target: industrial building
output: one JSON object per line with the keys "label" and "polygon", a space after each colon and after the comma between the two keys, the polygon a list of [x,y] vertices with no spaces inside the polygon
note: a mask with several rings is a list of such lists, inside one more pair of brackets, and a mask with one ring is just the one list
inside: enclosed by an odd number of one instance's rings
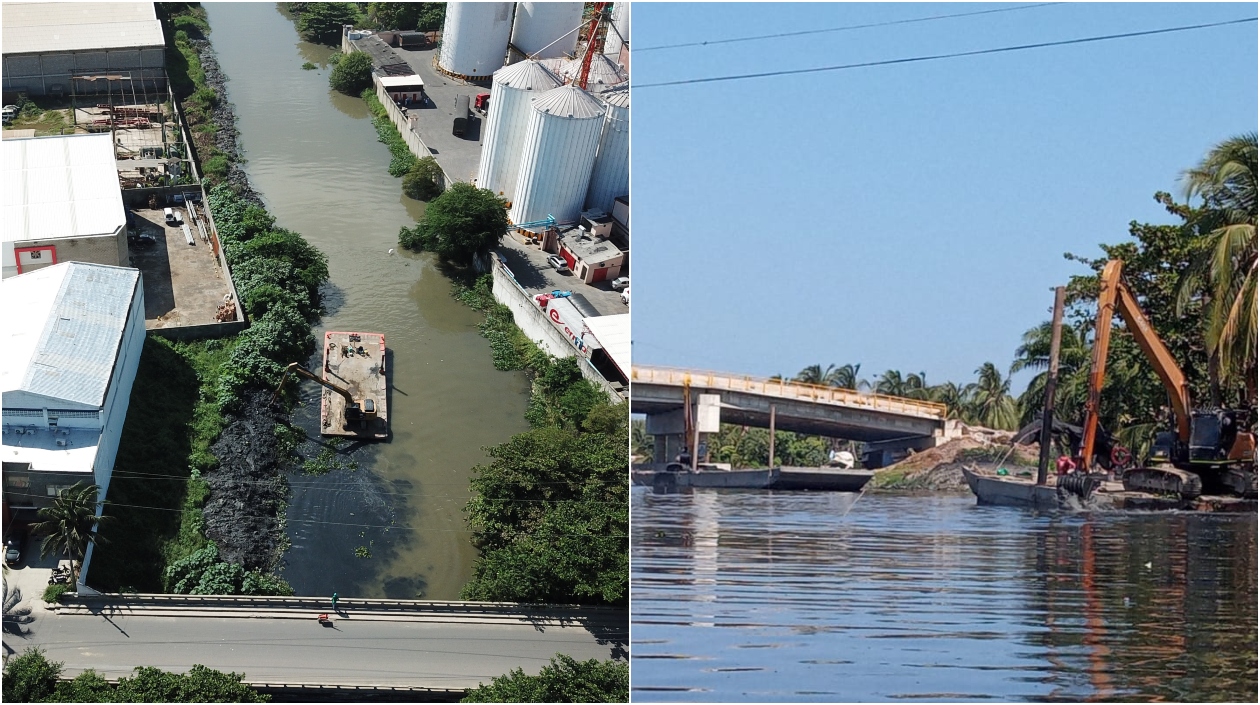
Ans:
{"label": "industrial building", "polygon": [[6,95],[22,92],[34,96],[69,96],[114,92],[135,93],[160,91],[166,88],[164,37],[153,3],[111,2],[76,2],[60,3],[38,2],[34,3],[5,3],[3,7],[3,90]]}
{"label": "industrial building", "polygon": [[579,28],[582,23],[583,2],[518,2],[516,6],[510,45],[511,49],[528,58],[543,59],[572,56],[577,46]]}
{"label": "industrial building", "polygon": [[575,84],[556,88],[533,100],[526,129],[514,198],[509,217],[514,224],[537,222],[551,217],[560,222],[575,222],[582,210],[604,122],[604,105]]}
{"label": "industrial building", "polygon": [[477,178],[477,186],[490,190],[509,202],[514,200],[516,182],[532,99],[563,84],[561,79],[537,61],[527,60],[500,69],[493,74],[489,113],[483,135],[483,146]]}
{"label": "industrial building", "polygon": [[600,92],[598,97],[606,106],[605,119],[585,201],[585,208],[612,212],[616,197],[629,195],[630,90],[627,82]]}
{"label": "industrial building", "polygon": [[447,8],[437,66],[445,74],[467,80],[488,80],[494,72],[504,65],[512,28],[513,12],[513,2],[449,2]]}
{"label": "industrial building", "polygon": [[3,152],[4,197],[3,206],[3,278],[9,277],[68,261],[88,262],[116,266],[128,264],[126,221],[113,144],[109,133],[4,139],[0,146]]}
{"label": "industrial building", "polygon": [[612,227],[612,218],[604,214],[588,214],[593,217],[583,216],[581,225],[560,233],[558,240],[559,253],[575,277],[587,284],[618,278],[626,254],[608,240]]}
{"label": "industrial building", "polygon": [[379,77],[379,81],[387,93],[397,104],[408,105],[413,102],[419,102],[424,93],[424,80],[419,76],[413,73],[408,75],[388,75]]}
{"label": "industrial building", "polygon": [[[99,501],[106,495],[145,338],[144,299],[141,273],[135,269],[74,262],[68,262],[7,279],[0,286],[6,303],[2,330],[7,360],[0,370],[3,412],[3,477],[5,513],[20,522],[32,522],[38,509],[49,505],[60,491],[81,482],[100,486]],[[89,546],[80,581],[85,579],[93,550]]]}
{"label": "industrial building", "polygon": [[631,329],[630,313],[583,318],[583,338],[590,350],[589,356],[592,366],[615,387],[628,388],[631,365]]}

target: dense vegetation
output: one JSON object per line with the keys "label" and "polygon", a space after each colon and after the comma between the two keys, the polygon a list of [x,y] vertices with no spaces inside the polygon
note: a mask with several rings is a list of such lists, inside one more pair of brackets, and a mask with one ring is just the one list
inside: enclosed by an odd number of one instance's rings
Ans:
{"label": "dense vegetation", "polygon": [[445,17],[446,3],[442,2],[367,2],[366,28],[383,29],[434,31],[442,29]]}
{"label": "dense vegetation", "polygon": [[220,97],[208,83],[197,48],[193,42],[206,39],[210,31],[204,9],[197,3],[157,3],[159,19],[165,19],[169,28],[166,50],[166,68],[173,91],[182,108],[202,174],[208,183],[216,183],[226,178],[233,156],[219,149],[215,140],[215,133],[224,126],[216,124],[213,114]]}
{"label": "dense vegetation", "polygon": [[488,450],[493,461],[476,469],[472,487],[476,495],[465,508],[481,555],[463,592],[464,599],[606,604],[626,604],[628,595],[627,412],[624,404],[611,404],[602,389],[582,377],[576,358],[555,359],[539,349],[513,324],[511,311],[492,297],[490,275],[484,275],[471,287],[456,289],[459,300],[488,314],[481,330],[490,341],[497,369],[521,369],[533,374],[532,395],[525,415],[532,429]]}
{"label": "dense vegetation", "polygon": [[378,140],[388,147],[392,157],[388,170],[391,176],[399,177],[403,176],[413,169],[418,162],[417,158],[413,155],[397,129],[390,120],[385,108],[380,102],[374,89],[368,88],[363,90],[361,95],[373,117],[372,122],[378,134]]}
{"label": "dense vegetation", "polygon": [[428,201],[434,199],[443,192],[444,177],[441,168],[432,156],[417,160],[416,164],[404,175],[402,185],[404,194],[414,199]]}
{"label": "dense vegetation", "polygon": [[429,203],[421,220],[412,228],[400,228],[399,244],[407,249],[433,252],[446,262],[460,266],[469,266],[477,256],[487,254],[499,244],[509,225],[504,202],[492,192],[464,182],[457,182]]}
{"label": "dense vegetation", "polygon": [[196,664],[185,674],[168,673],[152,667],[137,668],[134,676],[120,678],[117,684],[111,684],[94,671],[89,670],[68,681],[59,680],[63,664],[49,661],[38,648],[29,648],[20,655],[10,658],[3,672],[3,701],[8,702],[51,702],[74,703],[109,702],[164,703],[223,702],[268,702],[270,698],[241,683],[242,674],[221,672]]}
{"label": "dense vegetation", "polygon": [[629,667],[625,661],[600,661],[593,659],[581,663],[564,654],[559,654],[535,676],[526,676],[521,668],[492,680],[491,684],[472,689],[461,702],[472,703],[507,702],[559,703],[606,703],[629,702]]}
{"label": "dense vegetation", "polygon": [[363,26],[363,16],[359,11],[355,3],[339,2],[287,2],[288,10],[295,15],[297,28],[302,37],[308,41],[333,46],[340,45],[343,24]]}
{"label": "dense vegetation", "polygon": [[353,96],[358,95],[372,86],[372,71],[373,65],[371,57],[363,52],[355,51],[340,58],[330,74],[329,81],[331,87],[344,94]]}

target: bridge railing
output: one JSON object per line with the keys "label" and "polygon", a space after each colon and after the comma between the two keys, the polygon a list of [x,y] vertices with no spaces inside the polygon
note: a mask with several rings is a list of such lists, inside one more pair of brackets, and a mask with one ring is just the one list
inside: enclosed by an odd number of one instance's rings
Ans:
{"label": "bridge railing", "polygon": [[942,403],[861,392],[835,387],[790,381],[679,368],[633,365],[631,374],[632,396],[634,382],[678,386],[684,385],[706,389],[737,391],[816,403],[833,403],[850,407],[866,408],[875,411],[943,420],[947,417],[947,407]]}

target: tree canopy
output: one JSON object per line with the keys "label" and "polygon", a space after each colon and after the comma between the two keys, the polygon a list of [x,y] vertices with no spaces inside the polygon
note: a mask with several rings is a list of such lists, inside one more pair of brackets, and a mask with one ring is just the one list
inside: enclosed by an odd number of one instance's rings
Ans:
{"label": "tree canopy", "polygon": [[40,551],[42,558],[51,554],[62,555],[72,560],[72,584],[77,581],[77,565],[81,565],[89,543],[103,542],[96,532],[97,525],[113,518],[104,516],[97,517],[98,496],[101,488],[97,485],[80,482],[67,489],[60,491],[51,506],[39,509],[38,516],[45,521],[34,524],[30,530],[35,534],[45,534]]}
{"label": "tree canopy", "polygon": [[479,684],[478,688],[470,690],[461,702],[472,703],[485,702],[580,703],[629,703],[629,668],[625,661],[600,661],[592,659],[582,663],[565,654],[558,654],[535,676],[528,676],[519,668],[505,675],[493,679],[489,685]]}
{"label": "tree canopy", "polygon": [[303,3],[289,3],[290,9],[298,14],[297,27],[300,34],[308,41],[334,46],[340,44],[342,25],[359,23],[361,17],[353,3],[339,2],[305,2]]}
{"label": "tree canopy", "polygon": [[185,674],[169,673],[153,667],[136,667],[134,676],[120,678],[116,686],[111,684],[94,671],[88,670],[69,681],[59,681],[63,663],[49,661],[39,648],[29,648],[20,655],[12,657],[4,667],[3,698],[5,702],[124,702],[151,703],[242,702],[251,703],[268,702],[270,698],[241,683],[243,674],[222,672],[196,664]]}
{"label": "tree canopy", "polygon": [[509,224],[504,202],[492,192],[458,181],[429,203],[424,215],[414,228],[401,228],[399,241],[401,246],[418,251],[432,251],[445,261],[460,265],[470,265],[476,255],[487,253],[499,244]]}
{"label": "tree canopy", "polygon": [[346,95],[357,96],[365,89],[372,86],[372,75],[373,63],[371,58],[366,52],[356,51],[341,58],[331,72],[329,78],[330,87]]}

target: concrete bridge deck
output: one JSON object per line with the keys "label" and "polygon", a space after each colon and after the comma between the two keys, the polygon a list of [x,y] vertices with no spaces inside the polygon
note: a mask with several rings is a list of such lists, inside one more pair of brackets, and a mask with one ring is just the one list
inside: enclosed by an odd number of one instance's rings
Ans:
{"label": "concrete bridge deck", "polygon": [[[580,659],[628,658],[628,616],[625,610],[588,607],[428,601],[340,600],[335,615],[326,600],[311,598],[207,597],[165,595],[108,595],[96,597],[64,597],[65,603],[50,610],[32,603],[34,620],[4,630],[5,653],[20,653],[31,645],[43,649],[50,660],[64,662],[66,676],[93,669],[107,678],[129,676],[137,665],[182,672],[197,663],[226,672],[244,673],[244,682],[275,688],[347,688],[428,691],[435,696],[471,688],[518,668],[534,674],[558,652]],[[315,616],[327,612],[332,621],[322,626]]]}

